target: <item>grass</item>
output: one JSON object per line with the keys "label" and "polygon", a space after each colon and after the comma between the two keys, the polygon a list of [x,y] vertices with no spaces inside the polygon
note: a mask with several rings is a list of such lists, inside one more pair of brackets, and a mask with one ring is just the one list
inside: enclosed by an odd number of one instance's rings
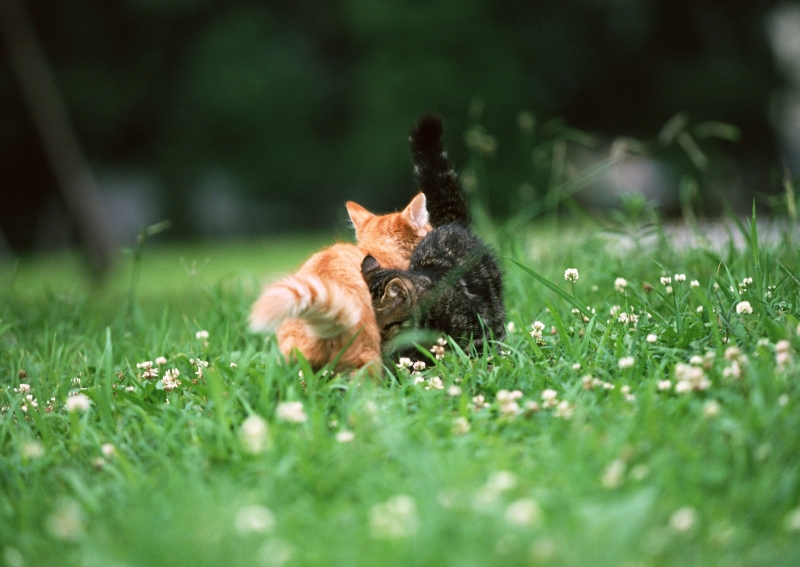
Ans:
{"label": "grass", "polygon": [[[280,359],[273,339],[248,333],[245,318],[257,291],[254,275],[288,269],[321,243],[305,239],[227,246],[146,248],[133,316],[126,316],[130,265],[124,266],[106,291],[93,291],[75,275],[73,259],[32,259],[4,270],[0,299],[0,559],[8,565],[195,565],[573,565],[577,566],[800,565],[800,388],[797,381],[799,254],[792,240],[760,243],[753,223],[741,227],[748,245],[676,249],[664,235],[623,248],[617,236],[595,230],[563,228],[495,237],[505,265],[509,321],[516,329],[495,352],[469,359],[448,346],[445,357],[420,373],[390,366],[382,383],[361,375],[328,376]],[[137,364],[164,356],[157,379],[146,379]],[[68,395],[85,394],[89,409],[66,410]],[[167,392],[161,377],[178,368],[181,385]],[[579,280],[567,283],[565,269],[578,268]],[[183,268],[194,260],[205,265],[200,273]],[[541,337],[530,335],[534,321],[540,321]]]}

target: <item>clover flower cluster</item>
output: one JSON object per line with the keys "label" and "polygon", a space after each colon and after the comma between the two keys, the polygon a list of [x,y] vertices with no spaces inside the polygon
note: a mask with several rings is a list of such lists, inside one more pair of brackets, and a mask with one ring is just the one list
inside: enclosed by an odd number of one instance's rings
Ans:
{"label": "clover flower cluster", "polygon": [[674,388],[676,393],[686,393],[694,391],[702,391],[707,389],[711,386],[711,382],[707,377],[702,367],[690,364],[682,363],[678,362],[675,368],[675,376],[676,382]]}
{"label": "clover flower cluster", "polygon": [[150,360],[135,364],[137,368],[143,370],[142,374],[140,378],[144,380],[150,380],[158,378],[159,369],[153,367],[153,362],[149,361]]}
{"label": "clover flower cluster", "polygon": [[543,332],[545,328],[545,324],[537,320],[532,325],[532,329],[530,335],[536,340],[537,344],[542,344],[543,338]]}
{"label": "clover flower cluster", "polygon": [[209,362],[198,359],[191,358],[190,362],[195,368],[195,374],[197,378],[192,380],[193,384],[197,384],[197,381],[203,379],[203,369],[209,367]]}
{"label": "clover flower cluster", "polygon": [[438,337],[436,344],[431,347],[430,350],[434,355],[437,360],[443,359],[445,352],[445,347],[447,343],[443,337]]}
{"label": "clover flower cluster", "polygon": [[784,339],[775,344],[775,361],[779,370],[784,370],[787,365],[792,361],[793,357],[789,341]]}
{"label": "clover flower cluster", "polygon": [[616,386],[613,384],[599,379],[588,374],[582,377],[582,385],[585,390],[592,390],[596,388],[601,388],[607,390],[613,390]]}
{"label": "clover flower cluster", "polygon": [[307,419],[302,402],[298,401],[287,401],[279,403],[276,409],[276,416],[278,420],[293,423],[303,423],[307,421]]}
{"label": "clover flower cluster", "polygon": [[737,380],[741,379],[743,371],[743,366],[747,365],[748,360],[747,356],[743,354],[739,348],[735,346],[729,346],[724,353],[724,359],[729,363],[723,370],[722,374],[723,378],[731,380]]}
{"label": "clover flower cluster", "polygon": [[169,392],[175,389],[181,385],[181,380],[177,379],[180,374],[179,369],[175,368],[173,369],[168,369],[165,373],[162,379],[162,386],[165,391]]}
{"label": "clover flower cluster", "polygon": [[[29,408],[38,409],[39,407],[39,402],[35,396],[31,392],[31,388],[29,384],[25,383],[21,383],[18,387],[12,390],[21,397],[19,408],[23,413],[27,413]],[[55,403],[55,399],[53,396],[45,405],[45,412],[48,413],[52,412]],[[2,411],[7,411],[9,407],[3,406]]]}

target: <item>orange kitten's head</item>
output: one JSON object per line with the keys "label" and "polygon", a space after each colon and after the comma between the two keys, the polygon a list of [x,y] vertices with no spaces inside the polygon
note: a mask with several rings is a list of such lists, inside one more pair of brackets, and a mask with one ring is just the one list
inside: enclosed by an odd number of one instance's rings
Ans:
{"label": "orange kitten's head", "polygon": [[411,253],[418,243],[431,229],[428,220],[425,195],[421,192],[411,200],[403,211],[384,215],[375,215],[354,202],[348,202],[346,206],[356,233],[357,246],[366,254],[370,254],[377,259],[381,266],[398,269],[407,269]]}

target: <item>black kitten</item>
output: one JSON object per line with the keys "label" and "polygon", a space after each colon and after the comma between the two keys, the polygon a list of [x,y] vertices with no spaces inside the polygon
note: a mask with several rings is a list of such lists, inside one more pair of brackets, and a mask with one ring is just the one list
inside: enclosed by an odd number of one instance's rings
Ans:
{"label": "black kitten", "polygon": [[[505,312],[502,299],[502,279],[496,260],[488,248],[466,229],[453,222],[432,230],[420,243],[412,254],[409,271],[382,269],[374,258],[368,255],[362,263],[362,273],[369,287],[383,345],[390,350],[393,340],[401,330],[408,328],[435,330],[451,336],[465,350],[471,341],[479,353],[482,349],[484,341],[489,338],[501,339],[504,335]],[[419,352],[414,349],[409,349],[401,355],[420,359]]]}
{"label": "black kitten", "polygon": [[[426,194],[430,223],[434,228],[418,245],[412,254],[408,271],[382,269],[371,255],[362,261],[362,273],[369,287],[384,349],[391,350],[393,340],[401,330],[411,328],[438,331],[452,336],[465,349],[471,342],[479,352],[487,338],[501,339],[505,336],[502,278],[496,259],[488,247],[469,231],[470,214],[462,186],[441,145],[442,124],[438,117],[424,116],[411,133],[410,144],[419,188]],[[420,353],[415,349],[406,349],[402,355],[421,360]]]}

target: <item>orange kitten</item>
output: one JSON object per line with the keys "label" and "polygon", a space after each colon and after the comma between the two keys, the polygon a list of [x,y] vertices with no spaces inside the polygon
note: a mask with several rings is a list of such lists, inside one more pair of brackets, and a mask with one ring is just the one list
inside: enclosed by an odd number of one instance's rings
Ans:
{"label": "orange kitten", "polygon": [[296,348],[316,370],[334,360],[351,340],[354,340],[340,358],[336,369],[357,368],[381,361],[380,333],[376,322],[370,293],[361,273],[361,263],[367,254],[374,256],[380,264],[407,270],[412,249],[430,231],[425,196],[419,193],[402,212],[376,216],[354,202],[347,202],[347,210],[355,228],[358,244],[337,243],[311,256],[296,273],[269,285],[253,305],[250,316],[250,328],[255,331],[276,331],[280,351],[288,358]]}

